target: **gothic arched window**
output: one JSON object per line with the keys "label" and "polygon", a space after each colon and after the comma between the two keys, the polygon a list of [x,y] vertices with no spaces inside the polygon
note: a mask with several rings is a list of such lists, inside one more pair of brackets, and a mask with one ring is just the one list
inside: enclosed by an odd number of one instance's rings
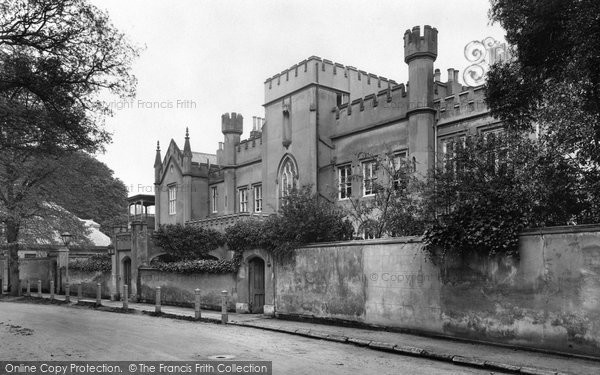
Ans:
{"label": "gothic arched window", "polygon": [[279,197],[282,198],[286,197],[293,189],[297,188],[298,175],[296,163],[290,156],[286,156],[283,161],[280,167],[279,176]]}

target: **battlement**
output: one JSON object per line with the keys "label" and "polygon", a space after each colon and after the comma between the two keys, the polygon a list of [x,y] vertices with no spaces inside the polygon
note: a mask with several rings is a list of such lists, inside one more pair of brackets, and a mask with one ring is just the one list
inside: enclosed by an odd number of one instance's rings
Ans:
{"label": "battlement", "polygon": [[226,113],[222,115],[222,133],[225,134],[233,133],[234,134],[243,134],[243,116],[234,112],[230,113],[232,114]]}
{"label": "battlement", "polygon": [[392,88],[391,87],[352,101],[339,107],[334,107],[336,123],[336,134],[342,134],[387,121],[388,120],[401,118],[405,116],[409,108],[409,102],[407,93],[407,89],[403,83]]}
{"label": "battlement", "polygon": [[474,87],[464,87],[464,91],[453,94],[447,96],[439,97],[434,100],[434,108],[439,112],[439,120],[444,120],[474,114],[487,112],[489,109],[485,103],[485,98],[484,85]]}
{"label": "battlement", "polygon": [[348,66],[315,56],[312,56],[275,75],[265,80],[265,103],[269,103],[273,101],[311,84],[318,84],[332,88],[349,94],[351,100],[357,98],[362,97],[380,89],[397,85],[396,81],[381,76],[358,69],[352,66]]}
{"label": "battlement", "polygon": [[408,63],[412,60],[419,57],[428,57],[434,60],[437,58],[438,48],[437,40],[438,34],[437,29],[425,24],[423,35],[421,35],[421,30],[419,26],[412,27],[412,30],[406,30],[404,36],[404,42],[405,62]]}

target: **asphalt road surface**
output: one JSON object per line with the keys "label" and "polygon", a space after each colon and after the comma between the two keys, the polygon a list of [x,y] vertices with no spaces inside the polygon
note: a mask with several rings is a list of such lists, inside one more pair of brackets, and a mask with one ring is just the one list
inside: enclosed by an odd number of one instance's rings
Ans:
{"label": "asphalt road surface", "polygon": [[213,356],[224,355],[236,360],[260,360],[273,361],[273,374],[490,374],[490,372],[461,367],[446,363],[376,351],[351,345],[331,342],[236,326],[228,326],[155,317],[97,311],[91,309],[46,305],[0,302],[0,360],[129,360],[146,361],[169,360],[206,360]]}

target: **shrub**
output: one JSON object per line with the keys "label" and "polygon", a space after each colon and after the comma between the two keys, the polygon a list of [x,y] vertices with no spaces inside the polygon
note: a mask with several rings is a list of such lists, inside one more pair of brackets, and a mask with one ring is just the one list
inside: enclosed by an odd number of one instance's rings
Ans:
{"label": "shrub", "polygon": [[112,268],[111,256],[102,254],[97,254],[85,259],[74,259],[69,261],[69,269],[76,270],[88,272],[110,272]]}
{"label": "shrub", "polygon": [[216,249],[225,243],[223,236],[220,232],[214,230],[176,224],[177,225],[164,225],[154,232],[153,237],[154,244],[164,250],[169,254],[183,260],[196,260],[209,258],[208,252]]}
{"label": "shrub", "polygon": [[166,272],[170,272],[187,274],[194,273],[235,273],[238,271],[242,261],[242,252],[236,252],[231,260],[185,260],[170,262],[165,262],[158,259],[151,260],[151,266],[156,269]]}

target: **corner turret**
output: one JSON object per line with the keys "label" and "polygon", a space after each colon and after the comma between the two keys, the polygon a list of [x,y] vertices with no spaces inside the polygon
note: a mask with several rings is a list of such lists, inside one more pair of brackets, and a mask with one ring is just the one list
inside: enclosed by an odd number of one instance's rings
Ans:
{"label": "corner turret", "polygon": [[243,116],[232,111],[231,116],[228,112],[222,115],[222,134],[236,134],[241,135],[243,132]]}
{"label": "corner turret", "polygon": [[437,57],[437,41],[438,31],[430,26],[426,25],[422,36],[420,27],[416,26],[404,33],[404,43],[405,61],[408,65],[409,74],[408,105],[407,115],[409,119],[408,129],[409,141],[408,145],[410,157],[415,167],[415,171],[424,178],[434,163],[433,153],[435,142],[433,129],[435,122],[435,111],[433,107],[434,87],[434,73],[433,64]]}
{"label": "corner turret", "polygon": [[424,33],[421,37],[420,28],[419,26],[412,27],[412,30],[406,30],[404,36],[404,42],[405,62],[407,63],[416,58],[423,57],[430,58],[434,61],[436,60],[438,51],[437,42],[438,33],[437,29],[425,24],[424,29]]}

